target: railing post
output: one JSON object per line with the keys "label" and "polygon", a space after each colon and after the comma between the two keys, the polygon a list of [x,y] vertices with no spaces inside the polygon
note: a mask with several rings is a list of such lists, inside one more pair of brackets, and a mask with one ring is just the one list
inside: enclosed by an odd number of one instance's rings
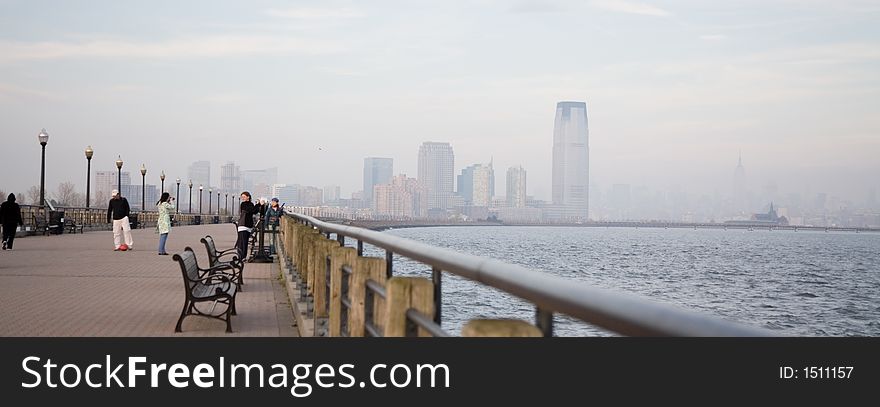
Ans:
{"label": "railing post", "polygon": [[524,321],[518,320],[512,320],[475,319],[467,322],[462,329],[462,337],[539,337],[543,336],[542,331],[535,326]]}
{"label": "railing post", "polygon": [[[411,308],[425,315],[434,315],[433,285],[430,280],[424,278],[408,277],[393,277],[386,282],[386,309],[384,333],[384,337],[400,337],[407,336],[408,326],[407,311]],[[423,329],[418,327],[417,332],[409,331],[420,336],[431,336]]]}
{"label": "railing post", "polygon": [[393,275],[393,254],[390,250],[386,250],[386,278],[390,279]]}
{"label": "railing post", "polygon": [[434,294],[434,322],[441,326],[442,316],[442,270],[434,266],[432,270],[433,296]]}
{"label": "railing post", "polygon": [[330,251],[330,284],[329,307],[329,336],[341,336],[342,312],[343,281],[346,277],[342,271],[343,265],[353,266],[356,255],[355,248],[335,247]]}
{"label": "railing post", "polygon": [[537,307],[536,310],[536,325],[541,331],[544,337],[553,337],[553,312]]}
{"label": "railing post", "polygon": [[[384,266],[385,264],[384,259],[372,257],[358,257],[355,262],[349,286],[349,294],[351,301],[351,307],[349,317],[349,335],[353,337],[361,337],[365,335],[365,310],[366,280],[372,279],[384,285],[385,280]],[[378,311],[382,310],[383,302],[379,299],[374,300],[374,309]],[[375,321],[381,323],[382,321],[381,314],[384,312],[374,312]]]}
{"label": "railing post", "polygon": [[363,244],[362,240],[358,239],[357,244],[357,255],[359,256],[363,256]]}

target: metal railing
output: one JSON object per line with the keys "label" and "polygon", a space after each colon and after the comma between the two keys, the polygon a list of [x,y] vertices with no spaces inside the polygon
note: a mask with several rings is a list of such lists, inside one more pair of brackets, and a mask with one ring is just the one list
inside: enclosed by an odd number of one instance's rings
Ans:
{"label": "metal railing", "polygon": [[[399,255],[430,266],[434,285],[435,314],[433,319],[412,309],[407,311],[407,320],[411,330],[419,327],[437,336],[446,334],[440,327],[442,298],[440,289],[443,271],[510,293],[535,305],[535,324],[545,336],[553,336],[553,313],[561,313],[619,334],[638,336],[780,336],[772,331],[745,325],[651,301],[638,296],[599,288],[580,282],[492,259],[465,254],[370,230],[325,222],[306,215],[289,213],[295,221],[315,228],[323,234],[336,234],[337,241],[344,242],[345,238],[357,239],[357,251],[359,256],[363,254],[363,243],[385,250],[388,278],[393,274],[393,255]],[[385,295],[381,285],[367,283],[368,304],[366,308],[368,313],[372,311],[372,295]],[[381,335],[372,323],[367,326],[368,335]],[[349,311],[351,306],[347,294],[343,294],[343,309]],[[350,271],[343,267],[343,275],[349,275]]]}
{"label": "metal railing", "polygon": [[[48,212],[63,212],[64,224],[71,221],[78,226],[83,226],[83,230],[112,230],[112,224],[106,222],[107,208],[63,207],[55,207],[54,211],[47,207],[42,208],[36,205],[20,205],[24,227],[21,233],[30,234],[44,234],[50,226],[42,224],[49,216]],[[191,213],[173,213],[174,226],[189,225],[196,225],[204,223],[214,223],[216,219],[221,223],[231,222],[231,217],[224,215],[215,215]],[[137,226],[141,228],[152,227],[156,225],[158,215],[158,211],[132,211],[132,218],[137,217]],[[62,227],[66,227],[63,223]]]}

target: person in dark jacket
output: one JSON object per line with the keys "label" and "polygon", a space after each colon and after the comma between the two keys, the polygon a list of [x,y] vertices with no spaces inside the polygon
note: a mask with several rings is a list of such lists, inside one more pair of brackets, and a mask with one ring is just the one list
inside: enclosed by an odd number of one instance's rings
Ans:
{"label": "person in dark jacket", "polygon": [[257,208],[251,201],[251,194],[245,190],[241,195],[241,200],[238,223],[238,236],[237,245],[239,258],[243,261],[246,260],[247,248],[251,233],[253,232],[254,226],[254,215],[259,213]]}
{"label": "person in dark jacket", "polygon": [[129,218],[130,208],[126,198],[122,197],[117,189],[112,191],[112,198],[109,203],[107,218],[108,223],[112,221],[113,225],[114,243],[114,251],[120,250],[123,236],[128,250],[133,250],[133,240],[131,234]]}
{"label": "person in dark jacket", "polygon": [[12,250],[17,227],[20,226],[24,226],[23,223],[20,206],[16,202],[16,198],[14,194],[10,193],[6,201],[0,204],[0,224],[2,224],[2,250]]}
{"label": "person in dark jacket", "polygon": [[270,231],[272,238],[270,246],[270,255],[276,254],[276,249],[278,228],[280,223],[280,219],[283,214],[283,205],[279,205],[279,199],[275,197],[271,199],[269,207],[266,209],[264,219],[266,230]]}

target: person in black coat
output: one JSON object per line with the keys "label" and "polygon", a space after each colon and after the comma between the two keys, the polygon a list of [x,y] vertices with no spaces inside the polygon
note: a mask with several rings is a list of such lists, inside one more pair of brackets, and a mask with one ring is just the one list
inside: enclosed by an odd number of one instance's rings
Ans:
{"label": "person in black coat", "polygon": [[243,261],[246,260],[247,248],[251,233],[253,232],[254,226],[254,215],[258,213],[258,209],[251,201],[251,194],[246,191],[241,193],[241,200],[238,223],[237,222],[238,237],[236,245],[237,245],[239,258]]}
{"label": "person in black coat", "polygon": [[14,194],[10,193],[6,201],[0,204],[0,224],[2,224],[2,250],[12,250],[17,227],[20,226],[24,226],[20,207],[16,202],[16,198]]}

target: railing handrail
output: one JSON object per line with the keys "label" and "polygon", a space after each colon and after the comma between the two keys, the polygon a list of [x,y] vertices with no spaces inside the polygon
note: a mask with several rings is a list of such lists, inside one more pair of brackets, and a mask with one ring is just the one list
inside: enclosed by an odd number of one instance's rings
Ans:
{"label": "railing handrail", "polygon": [[433,246],[400,237],[361,228],[324,222],[310,216],[294,213],[287,214],[326,233],[334,233],[355,239],[454,274],[501,290],[533,303],[540,309],[562,313],[599,327],[625,335],[650,336],[780,336],[772,331],[744,325],[659,303],[634,295],[595,287],[583,282],[575,281],[516,265]]}

